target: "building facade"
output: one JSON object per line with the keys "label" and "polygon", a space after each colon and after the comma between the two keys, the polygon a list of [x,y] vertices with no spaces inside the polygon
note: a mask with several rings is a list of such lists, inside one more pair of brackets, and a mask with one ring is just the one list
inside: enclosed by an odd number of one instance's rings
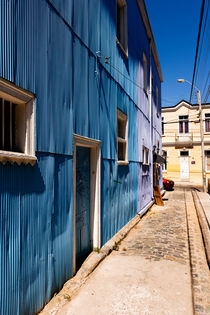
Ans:
{"label": "building facade", "polygon": [[[198,186],[202,186],[202,160],[201,141],[200,130],[199,107],[198,105],[193,105],[184,100],[175,105],[176,106],[162,108],[162,144],[163,152],[166,158],[166,163],[163,167],[163,176],[170,178],[178,182],[186,181]],[[210,174],[210,104],[203,104],[202,106],[203,118],[204,146],[205,162],[204,169],[206,177],[206,185]]]}
{"label": "building facade", "polygon": [[151,204],[153,196],[153,154],[161,151],[161,87],[162,75],[158,57],[144,1],[140,0],[118,0],[114,1],[100,0],[74,0],[70,1],[50,0],[1,0],[0,7],[0,118],[2,123],[0,133],[0,244],[1,248],[0,265],[0,281],[1,285],[0,306],[0,314],[34,314],[48,302],[55,292],[61,289],[65,281],[74,275],[81,263],[94,248],[102,246],[138,213],[144,213]]}

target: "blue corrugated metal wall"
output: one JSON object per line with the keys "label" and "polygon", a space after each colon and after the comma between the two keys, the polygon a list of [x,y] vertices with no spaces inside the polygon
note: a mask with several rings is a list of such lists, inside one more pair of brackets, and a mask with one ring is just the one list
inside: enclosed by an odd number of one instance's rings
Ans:
{"label": "blue corrugated metal wall", "polygon": [[[120,49],[116,44],[116,10],[115,1],[97,0],[88,1],[84,0],[0,0],[0,76],[35,94],[36,100],[36,155],[38,159],[35,166],[0,165],[0,244],[1,248],[0,265],[0,314],[33,314],[42,307],[72,274],[73,214],[73,133],[101,140],[102,157],[101,174],[101,230],[102,245],[109,239],[152,199],[152,190],[149,186],[151,181],[151,166],[145,169],[142,167],[141,150],[142,142],[149,143],[149,100],[137,85],[143,86],[142,62],[143,50],[149,57],[149,44],[140,14],[135,0],[128,0],[128,31],[129,59],[125,58]],[[128,166],[117,166],[117,145],[116,141],[117,117],[117,107],[128,115],[129,137]],[[161,140],[160,133],[161,123],[156,114],[156,102],[153,98],[153,136],[154,144]],[[153,59],[152,66],[155,84],[160,87],[160,82]],[[109,64],[105,64],[105,56],[110,57]]]}

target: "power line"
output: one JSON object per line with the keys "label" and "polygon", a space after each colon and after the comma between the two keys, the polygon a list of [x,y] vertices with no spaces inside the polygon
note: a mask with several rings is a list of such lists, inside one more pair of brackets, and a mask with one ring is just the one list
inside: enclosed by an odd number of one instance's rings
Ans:
{"label": "power line", "polygon": [[[142,90],[146,90],[144,88],[131,79],[127,76],[121,71],[116,67],[111,64],[109,60],[109,58],[105,57],[104,56],[105,60],[105,64],[109,65],[111,67],[116,71],[122,75],[125,79],[129,81]],[[161,98],[162,101],[167,102],[171,104],[174,104],[175,102],[175,101],[164,99],[166,98]],[[151,94],[151,91],[147,91],[148,94]]]}
{"label": "power line", "polygon": [[205,104],[207,102],[209,94],[210,94],[210,86],[209,84],[208,89],[207,94],[206,94],[204,102]]}
{"label": "power line", "polygon": [[[179,122],[179,119],[178,121],[176,117],[175,119],[173,119],[166,122],[169,123]],[[191,115],[187,115],[191,117],[189,118],[192,119],[197,118],[195,117],[199,115],[198,114],[194,114],[190,116]],[[187,118],[186,121],[188,121]],[[164,120],[163,123],[165,123]]]}
{"label": "power line", "polygon": [[207,7],[205,20],[202,34],[201,46],[199,55],[198,64],[195,77],[195,83],[197,80],[197,78],[199,66],[200,62],[202,49],[203,47],[204,37],[206,26],[207,19],[208,15],[209,5],[210,1],[208,1],[208,5]]}
{"label": "power line", "polygon": [[[167,122],[162,121],[163,124],[173,124],[181,122],[179,121],[181,120],[177,120],[175,121],[165,121]],[[200,119],[196,119],[198,120],[187,120],[187,122],[188,122],[191,123],[189,122],[199,123],[200,121]],[[206,119],[202,119],[203,123],[205,120]]]}
{"label": "power line", "polygon": [[[210,73],[210,70],[209,70],[205,84],[202,95],[204,94],[208,81]],[[207,90],[207,92],[208,92],[208,91]]]}
{"label": "power line", "polygon": [[197,62],[198,52],[199,45],[200,39],[201,27],[202,25],[203,15],[205,3],[205,0],[203,0],[202,5],[200,16],[199,31],[197,41],[196,53],[194,65],[193,76],[192,80],[192,84],[190,96],[190,101],[188,102],[191,102],[192,93],[194,84],[195,71]]}

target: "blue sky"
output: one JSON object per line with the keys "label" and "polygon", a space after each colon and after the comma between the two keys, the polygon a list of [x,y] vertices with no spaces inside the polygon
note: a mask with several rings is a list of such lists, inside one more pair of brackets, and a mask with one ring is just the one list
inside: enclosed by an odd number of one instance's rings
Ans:
{"label": "blue sky", "polygon": [[[145,0],[145,2],[157,48],[163,74],[162,95],[162,107],[175,105],[182,99],[189,101],[191,86],[185,83],[180,84],[176,82],[176,78],[183,78],[191,82],[192,80],[198,33],[202,0]],[[200,82],[198,74],[198,78],[195,83],[205,86],[205,82]],[[192,104],[197,102],[195,94],[192,99]],[[200,66],[204,59],[201,58]],[[198,86],[201,91],[202,93],[202,87]],[[204,98],[205,94],[200,96]]]}

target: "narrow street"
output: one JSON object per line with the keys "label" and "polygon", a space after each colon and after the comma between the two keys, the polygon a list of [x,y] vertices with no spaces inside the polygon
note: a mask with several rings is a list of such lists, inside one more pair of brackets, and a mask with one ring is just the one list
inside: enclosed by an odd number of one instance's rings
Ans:
{"label": "narrow street", "polygon": [[209,271],[205,256],[202,240],[191,191],[184,188],[176,188],[173,192],[167,192],[164,197],[164,207],[153,206],[122,242],[95,270],[81,289],[57,314],[61,315],[116,314],[169,314],[173,315],[200,314],[210,314]]}

